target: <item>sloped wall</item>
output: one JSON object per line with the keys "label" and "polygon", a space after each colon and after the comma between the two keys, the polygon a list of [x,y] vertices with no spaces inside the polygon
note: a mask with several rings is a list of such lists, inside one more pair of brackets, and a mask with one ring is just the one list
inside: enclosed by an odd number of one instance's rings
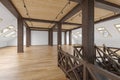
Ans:
{"label": "sloped wall", "polygon": [[[104,43],[106,46],[119,47],[120,47],[120,32],[115,28],[115,24],[120,24],[120,18],[116,18],[118,19],[114,19],[109,21],[102,22],[97,24],[95,24],[95,30],[94,28],[95,32],[95,44],[99,46],[103,45]],[[111,34],[111,37],[105,37],[100,33],[98,32],[96,28],[98,28],[99,27],[105,27],[110,34]],[[82,44],[82,39],[80,38],[76,40],[76,39],[73,40],[73,44],[75,44],[79,42],[79,44]],[[81,31],[81,29],[77,29],[79,30],[74,30],[73,32]]]}

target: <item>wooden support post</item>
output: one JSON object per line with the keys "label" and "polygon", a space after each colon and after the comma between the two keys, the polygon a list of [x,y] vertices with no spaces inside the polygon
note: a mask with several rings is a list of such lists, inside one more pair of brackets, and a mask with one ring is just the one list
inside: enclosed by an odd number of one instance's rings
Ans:
{"label": "wooden support post", "polygon": [[72,41],[70,40],[72,39],[71,30],[69,32],[69,44],[70,46]]}
{"label": "wooden support post", "polygon": [[89,62],[94,64],[95,58],[96,57],[94,45],[94,0],[84,0],[82,6],[82,38],[83,52],[83,56],[84,60],[88,61]]}
{"label": "wooden support post", "polygon": [[31,31],[29,27],[26,27],[26,47],[29,47],[31,44]]}
{"label": "wooden support post", "polygon": [[31,47],[31,29],[29,30],[30,36],[30,40],[29,44]]}
{"label": "wooden support post", "polygon": [[17,52],[19,53],[23,53],[24,51],[24,37],[23,39],[24,35],[23,31],[24,33],[23,22],[22,17],[18,17],[18,36],[17,45],[18,43],[17,48]]}
{"label": "wooden support post", "polygon": [[68,44],[67,43],[66,39],[67,37],[67,31],[65,31],[64,34],[64,45]]}
{"label": "wooden support post", "polygon": [[48,34],[48,45],[53,46],[53,29],[51,29],[53,28],[49,29]]}
{"label": "wooden support post", "polygon": [[50,46],[51,39],[50,30],[49,28],[48,33],[48,45]]}
{"label": "wooden support post", "polygon": [[58,42],[58,45],[61,45],[62,43],[62,29],[61,31],[62,26],[61,23],[58,23],[58,34],[57,38]]}
{"label": "wooden support post", "polygon": [[49,45],[53,46],[53,29],[51,29],[51,34],[50,32],[51,36],[51,43],[50,41],[51,44]]}

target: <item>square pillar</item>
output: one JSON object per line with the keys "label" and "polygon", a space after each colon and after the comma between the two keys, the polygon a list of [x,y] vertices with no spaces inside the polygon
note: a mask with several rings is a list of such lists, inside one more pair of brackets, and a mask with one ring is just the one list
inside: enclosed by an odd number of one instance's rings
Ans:
{"label": "square pillar", "polygon": [[72,31],[70,29],[69,34],[69,45],[73,44],[72,43],[72,39],[71,41],[72,37]]}
{"label": "square pillar", "polygon": [[85,61],[86,59],[86,61],[94,64],[95,59],[96,57],[94,45],[94,0],[84,0],[82,6],[82,38],[83,52],[83,57]]}
{"label": "square pillar", "polygon": [[18,29],[17,27],[18,31],[17,29],[18,33],[17,36],[18,34],[17,38],[18,36],[17,43],[17,52],[19,53],[23,53],[24,51],[24,33],[23,22],[22,17],[18,17],[17,21],[18,19]]}
{"label": "square pillar", "polygon": [[58,45],[62,45],[62,24],[60,23],[59,22],[57,26],[58,28],[58,32],[57,39]]}
{"label": "square pillar", "polygon": [[29,47],[31,44],[31,31],[29,27],[26,27],[26,47]]}
{"label": "square pillar", "polygon": [[64,34],[64,45],[68,44],[67,43],[67,39],[66,41],[67,35],[67,31],[65,31]]}

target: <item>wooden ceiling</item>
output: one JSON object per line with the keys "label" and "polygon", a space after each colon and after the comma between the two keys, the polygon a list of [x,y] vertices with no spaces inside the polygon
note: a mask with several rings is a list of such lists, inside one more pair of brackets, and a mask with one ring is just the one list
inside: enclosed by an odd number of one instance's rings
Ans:
{"label": "wooden ceiling", "polygon": [[[64,17],[65,16],[73,10],[73,8],[74,8],[79,4],[73,0],[70,1],[70,3],[69,5],[69,0],[11,0],[14,5],[23,18],[28,18],[42,20],[57,21],[61,21]],[[116,6],[120,6],[120,0],[102,0],[101,1],[103,1],[103,2],[100,3],[103,5],[105,5],[105,7],[103,6],[99,6],[99,7],[95,5],[95,22],[99,21],[103,19],[103,20],[112,16],[114,16],[120,13],[113,11],[115,10],[107,9],[111,6],[112,8],[116,8],[114,5],[118,5]],[[26,23],[27,23],[29,27],[30,27],[47,28],[48,28],[48,29],[53,27],[56,23],[54,22],[49,23],[49,22],[47,23],[43,21],[44,22],[39,21],[35,22],[36,21],[27,21],[26,19]],[[76,13],[72,16],[65,20],[64,22],[73,23],[77,23],[82,24],[82,11],[78,10],[80,11],[76,11]],[[68,30],[73,29],[81,26],[73,25],[69,25],[63,24],[62,27],[62,29],[64,29]],[[27,10],[26,12],[26,10],[24,4],[25,3]],[[106,8],[106,5],[108,5],[108,8]],[[28,17],[27,12],[28,11],[29,15]],[[105,1],[109,3],[104,3],[104,2]],[[95,0],[99,2],[100,0],[99,0]],[[117,7],[118,8],[116,9],[120,9],[120,8]],[[111,4],[107,4],[110,3],[111,3]],[[112,4],[113,4],[115,4],[113,5]]]}

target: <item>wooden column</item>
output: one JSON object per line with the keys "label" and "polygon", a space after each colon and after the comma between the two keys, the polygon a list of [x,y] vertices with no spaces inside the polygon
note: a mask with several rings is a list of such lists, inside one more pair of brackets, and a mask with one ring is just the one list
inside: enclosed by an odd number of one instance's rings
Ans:
{"label": "wooden column", "polygon": [[23,53],[24,51],[24,37],[23,39],[24,35],[24,32],[23,34],[24,30],[23,25],[23,21],[21,17],[19,17],[18,20],[18,34],[17,47],[17,52],[19,53]]}
{"label": "wooden column", "polygon": [[29,47],[31,44],[31,31],[29,27],[26,27],[26,47]]}
{"label": "wooden column", "polygon": [[48,45],[50,46],[51,39],[50,30],[49,28],[48,33]]}
{"label": "wooden column", "polygon": [[67,37],[67,31],[65,31],[64,34],[64,45],[68,44],[67,43],[66,39]]}
{"label": "wooden column", "polygon": [[62,43],[62,32],[61,27],[62,29],[62,24],[60,23],[58,23],[58,34],[57,39],[58,45],[61,45]]}
{"label": "wooden column", "polygon": [[49,29],[48,34],[48,45],[53,46],[53,29]]}
{"label": "wooden column", "polygon": [[71,30],[69,32],[69,44],[70,46],[72,41],[71,38],[72,40]]}
{"label": "wooden column", "polygon": [[94,64],[96,53],[95,55],[94,42],[94,0],[84,0],[82,6],[82,17],[83,15],[82,20],[82,38],[83,52],[84,60],[88,61],[89,62]]}

